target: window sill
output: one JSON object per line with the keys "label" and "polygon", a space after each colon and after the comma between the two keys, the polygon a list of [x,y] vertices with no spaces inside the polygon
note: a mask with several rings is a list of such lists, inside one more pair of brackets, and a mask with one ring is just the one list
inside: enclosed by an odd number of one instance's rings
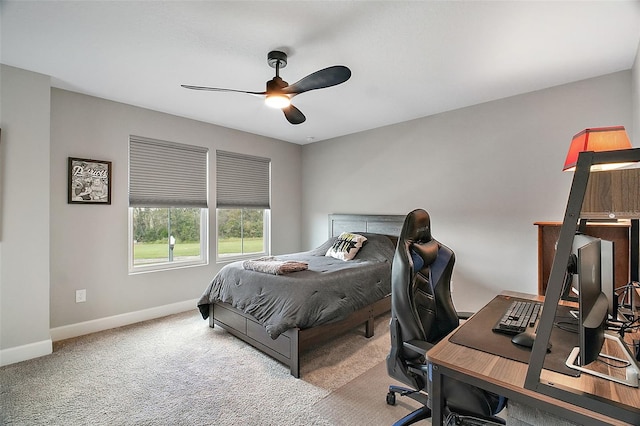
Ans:
{"label": "window sill", "polygon": [[198,261],[184,262],[170,262],[160,263],[149,265],[130,267],[128,271],[129,275],[134,275],[143,273],[156,272],[170,271],[171,270],[188,268],[202,266],[207,266],[209,262],[202,260]]}

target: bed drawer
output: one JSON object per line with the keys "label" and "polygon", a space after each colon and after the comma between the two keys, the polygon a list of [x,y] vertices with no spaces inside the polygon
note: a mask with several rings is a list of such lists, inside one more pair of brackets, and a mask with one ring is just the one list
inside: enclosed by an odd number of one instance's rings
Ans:
{"label": "bed drawer", "polygon": [[265,328],[260,324],[249,319],[247,319],[247,336],[270,347],[287,358],[291,358],[291,347],[290,338],[282,334],[277,339],[273,340],[267,333]]}
{"label": "bed drawer", "polygon": [[219,305],[215,306],[215,319],[222,323],[227,325],[244,334],[248,333],[246,325],[247,319],[241,315],[231,310]]}

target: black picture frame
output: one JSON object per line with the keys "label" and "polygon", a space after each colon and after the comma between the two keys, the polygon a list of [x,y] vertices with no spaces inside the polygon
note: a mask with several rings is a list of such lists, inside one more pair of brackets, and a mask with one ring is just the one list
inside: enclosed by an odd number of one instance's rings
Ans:
{"label": "black picture frame", "polygon": [[112,180],[112,162],[108,161],[68,157],[68,204],[111,204]]}

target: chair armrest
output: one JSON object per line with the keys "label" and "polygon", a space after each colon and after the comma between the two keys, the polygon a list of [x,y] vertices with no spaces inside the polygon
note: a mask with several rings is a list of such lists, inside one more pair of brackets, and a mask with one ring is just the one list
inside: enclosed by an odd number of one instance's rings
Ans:
{"label": "chair armrest", "polygon": [[426,355],[426,352],[434,346],[428,342],[421,340],[411,340],[409,341],[403,342],[403,346],[406,348],[421,354],[422,355]]}

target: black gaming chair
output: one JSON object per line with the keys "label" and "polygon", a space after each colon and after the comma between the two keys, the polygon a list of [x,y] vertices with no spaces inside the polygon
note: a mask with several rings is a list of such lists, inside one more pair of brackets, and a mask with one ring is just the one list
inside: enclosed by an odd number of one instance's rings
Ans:
{"label": "black gaming chair", "polygon": [[[428,407],[426,392],[428,388],[429,367],[426,362],[426,352],[436,343],[459,325],[460,316],[456,311],[451,297],[450,284],[455,258],[453,251],[431,237],[430,216],[425,210],[418,209],[409,213],[405,219],[398,242],[392,266],[392,304],[390,328],[391,340],[391,349],[387,359],[387,369],[389,376],[411,387],[390,386],[386,402],[394,406],[397,394],[410,397],[425,405],[398,421],[394,425],[408,425],[431,416],[431,411]],[[457,421],[468,419],[481,420],[486,424],[504,424],[504,420],[494,416],[504,405],[503,398],[467,384],[446,380],[444,389],[446,408]]]}

